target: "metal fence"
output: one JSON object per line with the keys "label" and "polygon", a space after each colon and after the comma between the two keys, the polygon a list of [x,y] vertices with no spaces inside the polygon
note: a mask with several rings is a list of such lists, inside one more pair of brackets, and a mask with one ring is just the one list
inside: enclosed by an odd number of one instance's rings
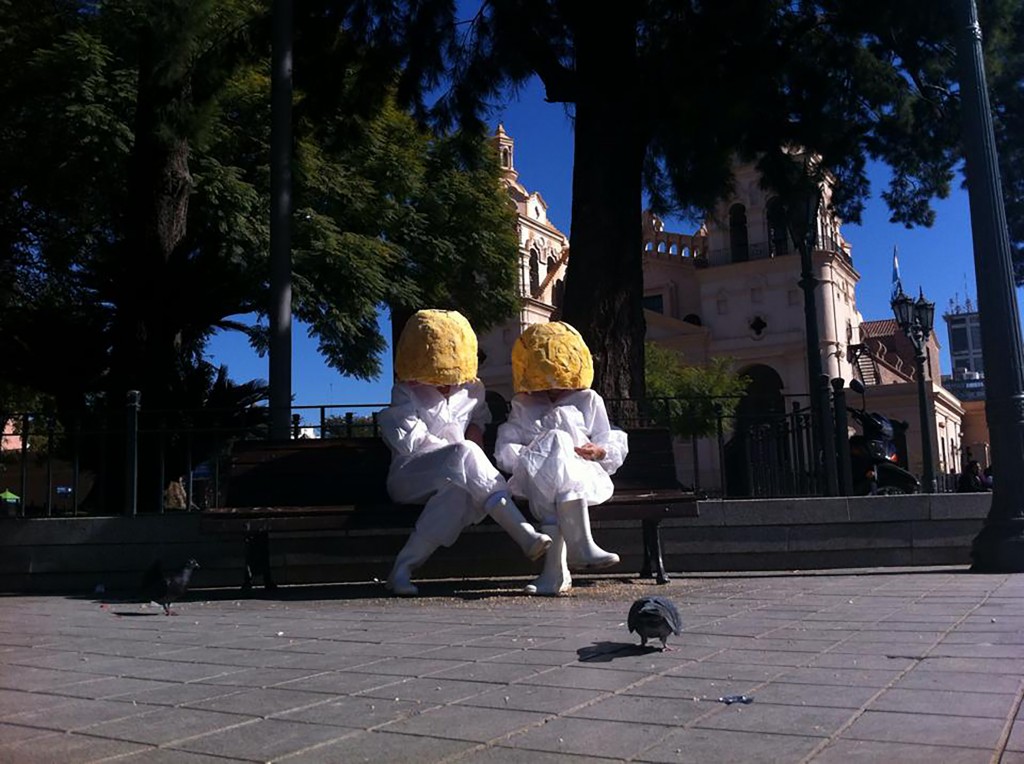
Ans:
{"label": "metal fence", "polygon": [[[254,405],[243,411],[160,412],[143,410],[131,395],[123,412],[103,418],[85,415],[61,422],[50,413],[17,414],[4,424],[4,449],[0,454],[0,515],[35,516],[105,515],[199,510],[222,503],[231,454],[238,442],[267,439],[268,408]],[[736,398],[659,398],[606,401],[611,421],[622,428],[667,427],[675,432],[686,463],[680,471],[688,474],[694,491],[711,495],[766,498],[824,495],[823,454],[815,448],[810,410],[805,399],[792,395],[785,406],[765,413],[735,408]],[[377,415],[386,404],[340,404],[292,408],[292,439],[380,438]],[[956,490],[957,475],[940,475],[935,490],[944,492]],[[497,421],[505,414],[504,402],[490,401]],[[701,475],[713,474],[708,486],[701,486]]]}

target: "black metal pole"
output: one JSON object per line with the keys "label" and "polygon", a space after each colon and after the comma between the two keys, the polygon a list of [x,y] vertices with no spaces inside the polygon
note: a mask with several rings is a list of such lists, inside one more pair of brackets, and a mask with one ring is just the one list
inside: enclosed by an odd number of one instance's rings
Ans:
{"label": "black metal pole", "polygon": [[140,391],[128,391],[127,397],[125,442],[126,446],[125,479],[125,514],[132,516],[137,515],[138,471],[138,423],[140,404]]}
{"label": "black metal pole", "polygon": [[[819,282],[813,272],[813,253],[817,237],[817,220],[820,203],[820,192],[816,189],[804,193],[803,230],[796,229],[796,243],[801,259],[801,277],[799,284],[804,294],[804,305],[808,382],[812,425],[812,457],[816,468],[824,467],[825,495],[833,496],[838,494],[838,484],[835,461],[834,439],[830,436],[832,427],[827,397],[827,377],[823,386],[822,380],[823,372],[821,360],[820,337],[817,317],[815,289]],[[791,211],[791,220],[798,217]]]}
{"label": "black metal pole", "polygon": [[834,407],[836,450],[838,457],[840,495],[848,496],[852,494],[852,468],[849,442],[848,421],[848,411],[845,396],[845,380],[841,378],[836,378],[831,380]]}
{"label": "black metal pole", "polygon": [[922,493],[935,493],[935,476],[934,453],[931,428],[932,420],[927,381],[925,373],[926,366],[925,343],[927,338],[923,337],[915,341],[915,354],[921,435],[921,450],[923,463],[922,470]]}
{"label": "black metal pole", "polygon": [[1004,202],[1000,181],[994,131],[984,70],[980,28],[974,0],[956,0],[957,56],[961,91],[967,188],[969,197],[979,311],[981,322],[983,356],[985,364],[986,414],[989,428],[995,477],[990,512],[982,529],[972,544],[973,570],[988,572],[1024,572],[1024,451],[1024,354]]}
{"label": "black metal pole", "polygon": [[291,312],[291,273],[292,269],[290,223],[291,214],[292,90],[292,0],[274,0],[272,11],[271,134],[270,165],[271,202],[270,225],[270,281],[271,303],[270,307],[269,380],[270,436],[274,439],[288,439],[291,407],[292,343]]}

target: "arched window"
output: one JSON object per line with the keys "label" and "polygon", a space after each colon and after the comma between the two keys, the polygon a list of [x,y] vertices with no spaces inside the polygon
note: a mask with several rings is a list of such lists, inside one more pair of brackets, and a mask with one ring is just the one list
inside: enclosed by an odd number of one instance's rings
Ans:
{"label": "arched window", "polygon": [[735,263],[749,261],[749,255],[746,208],[741,204],[734,204],[729,211],[729,227],[731,260]]}
{"label": "arched window", "polygon": [[530,296],[536,297],[540,286],[539,263],[539,252],[535,249],[530,249],[529,274]]}
{"label": "arched window", "polygon": [[501,166],[506,169],[511,167],[511,154],[510,150],[506,147],[501,149]]}
{"label": "arched window", "polygon": [[781,202],[778,198],[774,198],[769,201],[767,209],[768,231],[772,256],[789,255],[789,239],[785,211]]}

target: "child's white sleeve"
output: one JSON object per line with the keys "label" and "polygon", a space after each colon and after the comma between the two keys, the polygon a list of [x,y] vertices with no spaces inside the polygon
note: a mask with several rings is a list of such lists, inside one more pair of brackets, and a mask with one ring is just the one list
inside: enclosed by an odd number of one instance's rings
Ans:
{"label": "child's white sleeve", "polygon": [[378,421],[384,441],[396,454],[409,455],[424,450],[429,450],[446,445],[448,441],[431,434],[425,422],[419,416],[413,401],[407,398],[397,400],[379,414]]}
{"label": "child's white sleeve", "polygon": [[508,474],[513,473],[518,462],[519,455],[525,445],[521,428],[510,419],[498,427],[495,448],[495,461],[499,469]]}
{"label": "child's white sleeve", "polygon": [[591,442],[605,449],[605,458],[598,462],[608,474],[612,474],[620,468],[628,453],[628,437],[627,433],[609,422],[605,405],[600,395],[595,392],[590,397],[590,411],[585,412],[585,417],[589,425]]}

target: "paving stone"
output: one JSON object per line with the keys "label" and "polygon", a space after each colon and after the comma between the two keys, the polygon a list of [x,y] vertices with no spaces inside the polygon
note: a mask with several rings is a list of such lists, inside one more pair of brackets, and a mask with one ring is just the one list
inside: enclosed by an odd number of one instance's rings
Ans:
{"label": "paving stone", "polygon": [[518,710],[486,708],[462,705],[456,705],[433,709],[414,717],[383,726],[381,731],[409,734],[414,734],[477,742],[486,742],[501,738],[517,730],[543,721],[549,715]]}
{"label": "paving stone", "polygon": [[475,697],[498,685],[433,677],[406,679],[383,687],[368,689],[359,693],[359,697],[363,696],[410,701],[439,705]]}
{"label": "paving stone", "polygon": [[229,714],[189,708],[162,708],[155,711],[126,719],[93,725],[87,729],[88,734],[154,745],[162,745],[255,721],[255,717],[235,714]]}
{"label": "paving stone", "polygon": [[363,762],[397,764],[422,764],[444,760],[475,747],[473,742],[372,731],[368,732],[354,732],[349,736],[332,743],[279,759],[282,764],[330,764]]}
{"label": "paving stone", "polygon": [[878,688],[867,686],[853,686],[817,685],[802,683],[791,683],[774,681],[758,688],[749,693],[756,703],[802,706],[808,707],[856,709],[860,708],[879,692]]}
{"label": "paving stone", "polygon": [[345,728],[272,719],[265,719],[193,738],[168,746],[170,748],[208,754],[265,761],[274,760],[303,751],[316,745],[336,740],[353,732]]}
{"label": "paving stone", "polygon": [[532,750],[520,750],[500,747],[485,747],[460,756],[457,761],[461,764],[592,764],[596,759],[591,756],[579,756],[563,753],[555,754]]}
{"label": "paving stone", "polygon": [[0,723],[0,752],[6,746],[34,738],[42,737],[52,735],[52,731],[35,727],[30,727],[4,723]]}
{"label": "paving stone", "polygon": [[981,748],[991,751],[999,740],[1004,724],[1004,720],[979,717],[957,717],[946,715],[914,713],[899,713],[888,711],[866,711],[842,736],[849,739],[912,743],[931,745]]}
{"label": "paving stone", "polygon": [[606,693],[599,691],[551,686],[518,684],[499,688],[476,694],[460,701],[461,705],[467,705],[501,709],[513,709],[553,713],[558,713],[598,699]]}
{"label": "paving stone", "polygon": [[1024,752],[1024,724],[1021,720],[1019,713],[1018,718],[1014,721],[1008,741],[1006,746],[1007,750],[1020,752]]}
{"label": "paving stone", "polygon": [[132,701],[152,705],[165,706],[177,706],[236,694],[241,691],[236,687],[195,683],[159,683],[166,685],[156,689],[144,689],[130,692],[117,696],[116,700],[128,702]]}
{"label": "paving stone", "polygon": [[[991,754],[988,750],[898,743],[840,739],[827,747],[812,759],[813,764],[878,764],[882,762],[899,762],[899,764],[935,764],[939,761],[943,764],[990,764]],[[1007,760],[1003,757],[1002,764],[1007,764]]]}
{"label": "paving stone", "polygon": [[783,671],[777,678],[779,682],[818,685],[851,686],[859,686],[879,688],[885,687],[901,675],[897,669],[889,670],[861,669],[846,669],[830,667],[803,667]]}
{"label": "paving stone", "polygon": [[330,699],[326,694],[274,688],[247,690],[211,699],[189,703],[189,707],[236,714],[255,716],[267,716],[324,702]]}
{"label": "paving stone", "polygon": [[118,764],[224,764],[235,760],[201,754],[190,753],[185,751],[154,748],[148,748],[138,753],[132,754],[116,760]]}
{"label": "paving stone", "polygon": [[65,734],[53,734],[29,739],[7,746],[0,747],[0,759],[16,764],[54,764],[58,762],[71,762],[79,764],[117,757],[145,750],[144,746],[122,741],[110,740],[71,733]]}
{"label": "paving stone", "polygon": [[539,677],[554,669],[552,667],[523,664],[481,662],[461,664],[435,673],[431,677],[490,683],[509,683],[523,681],[529,678]]}
{"label": "paving stone", "polygon": [[282,713],[272,718],[290,721],[300,721],[317,724],[323,724],[361,729],[369,729],[420,713],[437,705],[430,702],[370,697],[340,697],[318,705]]}
{"label": "paving stone", "polygon": [[1021,676],[998,676],[958,671],[949,672],[921,670],[919,666],[903,676],[894,684],[894,688],[936,690],[949,690],[976,693],[1016,693],[1020,685]]}
{"label": "paving stone", "polygon": [[891,689],[886,691],[870,705],[870,711],[894,711],[904,713],[918,713],[957,716],[974,716],[987,717],[1005,720],[1010,710],[1015,706],[1016,696],[1011,694],[977,693],[950,690],[944,691],[904,689]]}
{"label": "paving stone", "polygon": [[45,709],[10,715],[6,720],[11,723],[61,731],[79,730],[103,722],[135,716],[152,710],[156,707],[128,702],[81,699],[75,699]]}
{"label": "paving stone", "polygon": [[624,694],[647,697],[699,699],[706,698],[716,699],[725,695],[748,693],[763,683],[757,680],[746,680],[726,681],[695,677],[660,676],[636,687],[629,688]]}
{"label": "paving stone", "polygon": [[708,701],[695,701],[691,699],[674,699],[621,695],[614,695],[567,713],[566,716],[587,719],[630,722],[652,725],[658,724],[673,726],[681,726],[706,713],[711,709]]}
{"label": "paving stone", "polygon": [[566,688],[612,691],[619,691],[649,677],[649,674],[640,672],[604,669],[596,667],[574,665],[576,666],[559,667],[524,678],[519,683],[528,685],[532,684]]}
{"label": "paving stone", "polygon": [[798,735],[818,737],[828,737],[850,720],[854,713],[851,709],[784,705],[778,705],[757,701],[750,704],[736,704],[725,706],[718,712],[695,723],[696,727],[739,731]]}
{"label": "paving stone", "polygon": [[782,734],[769,734],[707,729],[691,728],[671,731],[655,745],[647,749],[637,756],[635,760],[645,762],[676,762],[683,764],[694,762],[715,762],[737,758],[748,764],[779,764],[783,762],[798,762],[821,743],[821,738]]}
{"label": "paving stone", "polygon": [[594,720],[562,717],[534,727],[501,741],[498,745],[542,751],[619,759],[632,757],[659,741],[667,732],[665,726],[614,721],[603,721],[595,724]]}

